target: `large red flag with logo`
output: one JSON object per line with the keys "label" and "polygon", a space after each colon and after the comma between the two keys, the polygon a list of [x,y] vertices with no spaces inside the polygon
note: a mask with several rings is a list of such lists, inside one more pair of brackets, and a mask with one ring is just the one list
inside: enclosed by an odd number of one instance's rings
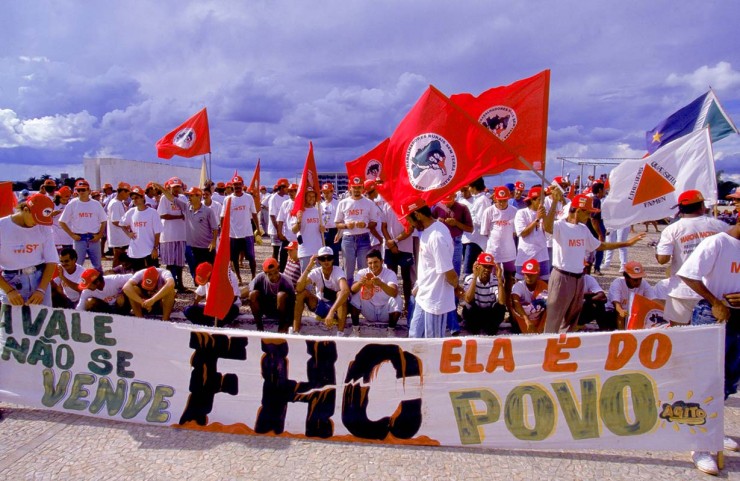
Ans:
{"label": "large red flag with logo", "polygon": [[183,157],[192,157],[203,154],[210,153],[210,138],[208,120],[206,108],[204,108],[175,129],[163,137],[156,143],[157,153],[158,157],[162,158],[169,159],[176,155]]}
{"label": "large red flag with logo", "polygon": [[258,196],[257,199],[259,199],[260,179],[260,160],[259,158],[252,178],[249,186],[248,191],[252,192]]}
{"label": "large red flag with logo", "polygon": [[[449,98],[461,107],[479,122],[503,141],[514,151],[528,161],[538,170],[544,170],[545,164],[549,96],[550,71],[546,69],[532,77],[520,80],[509,85],[491,88],[477,97],[467,93],[453,95]],[[518,162],[510,168],[521,170],[530,170],[524,163]]]}
{"label": "large red flag with logo", "polygon": [[382,183],[376,188],[397,214],[401,214],[401,207],[415,198],[423,198],[430,207],[448,194],[487,174],[504,171],[516,162],[517,155],[500,140],[493,135],[434,87],[430,86],[397,127],[389,142],[380,177]]}
{"label": "large red flag with logo", "polygon": [[638,294],[635,294],[632,302],[627,328],[629,330],[651,328],[667,326],[667,324],[663,317],[664,309],[663,305],[653,300],[647,298]]}
{"label": "large red flag with logo", "polygon": [[387,138],[371,150],[354,160],[345,163],[348,176],[351,179],[357,176],[365,180],[375,180],[379,178],[382,168],[383,162],[390,139]]}
{"label": "large red flag with logo", "polygon": [[312,142],[309,142],[309,151],[307,156],[298,190],[296,194],[294,205],[291,211],[291,215],[295,215],[300,211],[304,209],[305,199],[305,195],[309,188],[310,187],[316,194],[318,197],[320,188],[317,170],[313,150]]}
{"label": "large red flag with logo", "polygon": [[229,231],[230,233],[231,198],[228,196],[224,210],[225,214],[223,219],[221,235],[215,257],[204,309],[204,314],[219,319],[223,319],[230,309],[234,299],[234,293],[229,279],[230,249],[230,242]]}

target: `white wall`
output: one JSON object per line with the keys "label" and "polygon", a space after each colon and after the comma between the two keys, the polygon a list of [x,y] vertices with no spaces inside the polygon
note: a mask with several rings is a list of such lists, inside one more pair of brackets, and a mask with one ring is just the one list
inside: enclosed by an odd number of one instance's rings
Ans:
{"label": "white wall", "polygon": [[158,163],[112,158],[83,158],[85,179],[91,184],[91,188],[97,190],[105,183],[110,183],[115,187],[119,181],[127,182],[132,185],[137,185],[144,187],[148,182],[153,181],[162,184],[171,177],[179,177],[188,187],[198,186],[200,177],[200,169],[182,166],[170,163]]}

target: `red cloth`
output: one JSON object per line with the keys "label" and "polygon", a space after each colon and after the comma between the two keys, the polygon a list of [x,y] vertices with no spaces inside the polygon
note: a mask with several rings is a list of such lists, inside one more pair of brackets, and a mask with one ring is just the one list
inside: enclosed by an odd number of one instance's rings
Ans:
{"label": "red cloth", "polygon": [[[475,119],[497,135],[512,149],[533,165],[535,169],[544,171],[545,166],[550,75],[550,70],[545,70],[532,77],[520,80],[509,85],[491,88],[477,97],[467,93],[453,95],[449,98],[461,107]],[[531,170],[521,162],[517,162],[509,168],[521,170]]]}
{"label": "red cloth", "polygon": [[294,205],[291,211],[291,215],[295,215],[300,211],[304,209],[305,199],[305,194],[310,186],[316,194],[318,201],[320,194],[320,187],[316,165],[314,157],[312,142],[309,142],[309,150],[303,171],[300,184],[296,194]]}
{"label": "red cloth", "polygon": [[406,205],[414,198],[423,198],[430,207],[479,177],[509,169],[516,161],[516,154],[434,87],[430,86],[400,123],[390,139],[380,177],[382,181],[376,188],[397,214],[402,214],[401,206]]}
{"label": "red cloth", "polygon": [[629,319],[627,325],[628,330],[651,328],[658,324],[664,323],[663,314],[664,306],[659,303],[635,293],[631,307]]}
{"label": "red cloth", "polygon": [[13,214],[15,208],[17,204],[17,199],[13,191],[13,182],[0,182],[0,217],[4,217]]}
{"label": "red cloth", "polygon": [[230,240],[229,236],[230,228],[230,211],[231,198],[228,198],[224,207],[225,214],[222,225],[221,235],[214,262],[204,309],[204,314],[219,319],[223,319],[229,311],[234,300],[234,293],[229,279],[228,272],[230,261]]}
{"label": "red cloth", "polygon": [[[248,190],[257,195],[257,199],[259,199],[260,179],[260,160],[259,158],[252,178]],[[259,206],[258,209],[259,211]]]}
{"label": "red cloth", "polygon": [[206,108],[204,108],[175,129],[163,137],[156,143],[157,153],[158,157],[162,158],[169,159],[176,155],[183,157],[192,157],[203,154],[210,153],[210,138],[207,113]]}
{"label": "red cloth", "polygon": [[363,180],[375,180],[379,177],[383,164],[386,152],[390,139],[387,138],[371,150],[354,160],[345,163],[349,180],[358,175]]}

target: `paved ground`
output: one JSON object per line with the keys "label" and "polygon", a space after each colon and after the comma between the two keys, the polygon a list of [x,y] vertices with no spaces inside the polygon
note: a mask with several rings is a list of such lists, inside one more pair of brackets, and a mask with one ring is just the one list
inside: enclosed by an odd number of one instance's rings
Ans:
{"label": "paved ground", "polygon": [[[0,480],[31,479],[252,479],[256,480],[349,479],[391,479],[396,480],[443,479],[487,480],[494,479],[630,479],[673,480],[708,479],[705,475],[695,470],[687,453],[659,451],[644,452],[630,451],[482,451],[477,449],[386,446],[209,433],[122,423],[4,404],[0,405],[5,418],[0,424]],[[644,262],[651,284],[663,277],[665,270],[655,264],[652,249],[644,243],[631,251],[631,258]],[[740,438],[740,397],[731,397],[725,410],[726,434]],[[728,452],[722,478],[740,479],[740,454]],[[599,280],[605,288],[619,272],[612,266]],[[384,326],[364,326],[363,335],[379,335],[385,331]],[[247,309],[241,308],[244,315],[239,326],[249,329],[254,327]],[[315,321],[306,318],[310,333],[327,334]],[[260,246],[257,251],[261,261],[270,250]],[[185,306],[192,296],[184,295],[177,302]],[[648,240],[658,240],[652,228]],[[402,326],[397,334],[406,335]]]}

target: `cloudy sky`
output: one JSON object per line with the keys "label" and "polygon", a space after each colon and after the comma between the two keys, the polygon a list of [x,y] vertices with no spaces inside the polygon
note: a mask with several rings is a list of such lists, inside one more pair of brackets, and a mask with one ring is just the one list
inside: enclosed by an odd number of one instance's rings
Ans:
{"label": "cloudy sky", "polygon": [[[157,162],[154,143],[202,107],[208,107],[215,179],[224,180],[236,169],[248,176],[261,157],[264,184],[302,168],[309,140],[313,140],[319,170],[344,170],[344,162],[358,157],[387,136],[430,83],[447,93],[469,92],[475,94],[551,68],[547,175],[560,174],[560,157],[638,157],[644,155],[644,132],[712,87],[736,124],[740,123],[739,4],[726,0],[692,2],[628,0],[618,1],[346,1],[113,1],[109,2],[24,0],[4,3],[0,24],[0,177],[17,180],[44,173],[81,175],[83,157],[116,157]],[[714,144],[717,166],[740,180],[740,136],[735,135]],[[200,160],[175,157],[168,162],[199,167]]]}

